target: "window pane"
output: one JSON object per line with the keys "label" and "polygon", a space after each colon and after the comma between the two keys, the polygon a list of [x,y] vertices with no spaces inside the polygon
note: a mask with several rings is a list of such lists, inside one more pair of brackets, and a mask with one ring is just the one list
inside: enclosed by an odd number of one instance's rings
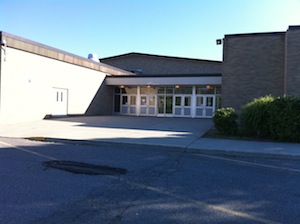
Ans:
{"label": "window pane", "polygon": [[192,94],[192,87],[181,87],[179,88],[175,88],[175,94]]}
{"label": "window pane", "polygon": [[185,106],[191,106],[191,97],[185,97],[184,107]]}
{"label": "window pane", "polygon": [[165,92],[165,87],[159,87],[157,91],[158,94],[164,94]]}
{"label": "window pane", "polygon": [[158,96],[158,113],[164,113],[164,108],[165,106],[164,101],[165,103],[164,97],[165,96]]}
{"label": "window pane", "polygon": [[119,87],[115,87],[114,90],[115,93],[120,93],[120,88]]}
{"label": "window pane", "polygon": [[213,106],[213,97],[207,97],[206,102],[206,106]]}
{"label": "window pane", "polygon": [[166,96],[166,113],[173,113],[173,97],[171,96]]}
{"label": "window pane", "polygon": [[196,94],[214,94],[214,87],[209,85],[205,85],[207,86],[200,86],[196,87]]}
{"label": "window pane", "polygon": [[142,96],[141,99],[141,105],[146,105],[147,104],[147,100],[146,102],[147,98],[146,96]]}
{"label": "window pane", "polygon": [[125,93],[130,94],[137,94],[137,87],[125,87]]}
{"label": "window pane", "polygon": [[150,96],[149,101],[149,105],[154,106],[155,106],[155,96]]}
{"label": "window pane", "polygon": [[166,94],[173,94],[173,87],[166,87]]}
{"label": "window pane", "polygon": [[122,96],[122,103],[123,105],[127,105],[128,103],[128,97],[126,96]]}
{"label": "window pane", "polygon": [[114,106],[114,112],[120,112],[120,95],[115,95]]}
{"label": "window pane", "polygon": [[143,94],[156,94],[157,92],[157,90],[153,87],[141,87],[140,89],[140,93]]}
{"label": "window pane", "polygon": [[176,97],[175,100],[175,105],[177,106],[181,106],[181,97]]}
{"label": "window pane", "polygon": [[130,96],[130,105],[136,105],[136,96]]}
{"label": "window pane", "polygon": [[197,106],[203,106],[203,97],[197,97],[196,107]]}

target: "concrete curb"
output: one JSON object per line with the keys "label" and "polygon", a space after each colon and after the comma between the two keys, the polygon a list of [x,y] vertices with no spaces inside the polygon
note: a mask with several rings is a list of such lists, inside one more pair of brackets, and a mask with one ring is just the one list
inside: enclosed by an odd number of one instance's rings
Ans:
{"label": "concrete curb", "polygon": [[25,139],[37,141],[53,142],[67,144],[87,145],[102,146],[124,146],[129,147],[150,149],[163,150],[169,150],[177,152],[182,152],[187,153],[198,154],[226,156],[243,157],[257,158],[276,159],[300,160],[300,155],[295,155],[278,153],[274,153],[243,151],[232,150],[205,148],[198,148],[186,146],[171,145],[153,144],[137,143],[119,142],[103,141],[81,140],[76,140],[59,138],[37,137],[31,137]]}

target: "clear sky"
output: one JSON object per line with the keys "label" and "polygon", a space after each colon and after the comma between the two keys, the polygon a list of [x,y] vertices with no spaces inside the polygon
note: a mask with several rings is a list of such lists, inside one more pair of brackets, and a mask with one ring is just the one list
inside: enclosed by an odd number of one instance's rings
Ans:
{"label": "clear sky", "polygon": [[95,53],[101,58],[132,52],[215,60],[222,60],[222,45],[216,45],[216,39],[223,38],[225,34],[261,32],[286,31],[289,25],[300,25],[300,0],[0,0],[0,30],[54,47],[75,54],[85,57],[90,53]]}

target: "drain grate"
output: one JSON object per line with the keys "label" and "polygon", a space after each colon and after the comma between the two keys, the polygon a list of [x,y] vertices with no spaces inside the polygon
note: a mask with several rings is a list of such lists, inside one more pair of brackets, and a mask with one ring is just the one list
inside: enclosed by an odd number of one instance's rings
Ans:
{"label": "drain grate", "polygon": [[50,160],[42,163],[43,166],[47,168],[53,168],[67,171],[73,173],[78,174],[99,175],[123,175],[127,173],[127,169],[113,167],[96,165],[85,163],[73,161]]}

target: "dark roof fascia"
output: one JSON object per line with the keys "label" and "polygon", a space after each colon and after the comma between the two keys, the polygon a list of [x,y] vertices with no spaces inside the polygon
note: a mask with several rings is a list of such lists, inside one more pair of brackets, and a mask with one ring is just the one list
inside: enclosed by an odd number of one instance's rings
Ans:
{"label": "dark roof fascia", "polygon": [[300,26],[298,25],[294,26],[289,26],[289,30],[291,30],[300,29]]}
{"label": "dark roof fascia", "polygon": [[185,77],[220,77],[223,75],[220,73],[217,73],[213,74],[178,74],[168,75],[170,74],[164,75],[126,75],[110,76],[113,78],[125,78],[123,77],[130,78],[163,78],[170,77],[168,78]]}
{"label": "dark roof fascia", "polygon": [[130,52],[132,53],[128,53],[114,56],[103,58],[100,59],[100,61],[103,61],[111,59],[118,58],[126,56],[132,56],[130,55],[141,56],[152,57],[163,58],[174,59],[185,60],[205,62],[222,63],[222,61],[210,60],[200,59],[192,58],[188,58],[172,56],[168,56],[152,54],[140,53],[134,52]]}
{"label": "dark roof fascia", "polygon": [[[113,75],[122,74],[120,75],[132,74],[132,72],[131,72],[108,65],[104,63],[92,61],[92,60],[64,51],[50,46],[46,45],[21,37],[2,31],[1,32],[1,38],[8,38],[24,43],[28,44],[44,49],[63,55],[65,55],[69,57],[74,58],[74,62],[56,57],[43,54],[24,49],[24,48],[12,45],[8,41],[7,46],[9,47],[24,51],[35,54],[54,59],[68,63],[77,65],[83,67],[89,68],[95,70],[104,72],[109,74],[112,73],[116,73]],[[83,61],[88,63],[83,63],[84,65],[75,62],[75,61],[79,61],[77,60]]]}
{"label": "dark roof fascia", "polygon": [[236,37],[254,36],[265,36],[269,35],[267,36],[272,35],[284,35],[287,33],[285,32],[263,32],[261,33],[251,33],[235,34],[229,34],[225,35],[225,38]]}

